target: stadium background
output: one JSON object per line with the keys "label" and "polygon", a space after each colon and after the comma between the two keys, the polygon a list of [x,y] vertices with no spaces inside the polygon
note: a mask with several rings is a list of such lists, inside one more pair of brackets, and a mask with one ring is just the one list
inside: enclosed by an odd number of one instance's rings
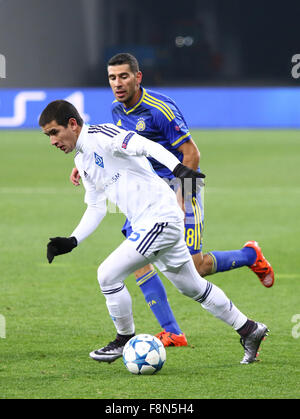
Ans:
{"label": "stadium background", "polygon": [[[300,366],[299,261],[300,166],[299,103],[300,72],[292,57],[300,53],[298,27],[300,2],[291,0],[280,2],[265,0],[247,2],[239,0],[182,1],[92,0],[0,0],[0,76],[0,110],[0,398],[61,398],[138,399],[267,398],[300,398],[299,383]],[[69,235],[85,210],[83,187],[75,188],[68,182],[74,159],[51,146],[37,127],[37,119],[44,106],[53,99],[66,98],[72,100],[89,122],[107,122],[111,120],[110,107],[113,97],[107,83],[106,60],[117,51],[130,51],[138,57],[144,76],[144,85],[171,95],[182,110],[201,153],[201,168],[206,174],[204,251],[236,249],[252,238],[259,242],[275,270],[276,282],[271,289],[265,289],[247,267],[210,277],[247,315],[267,323],[271,334],[263,345],[260,364],[245,366],[239,364],[243,352],[236,333],[184,297],[162,276],[173,311],[189,342],[185,348],[167,348],[167,362],[159,375],[148,377],[132,377],[120,361],[107,365],[97,364],[89,358],[88,353],[114,337],[103,297],[100,293],[96,277],[97,267],[123,239],[120,229],[124,221],[122,214],[108,213],[101,225],[82,246],[49,265],[46,259],[46,244],[50,236]],[[154,334],[160,330],[132,277],[125,282],[132,296],[136,331]]]}
{"label": "stadium background", "polygon": [[[300,6],[296,0],[288,0],[284,5],[280,2],[264,1],[242,2],[238,0],[204,0],[145,2],[141,8],[139,0],[130,0],[123,2],[116,0],[54,0],[50,3],[36,0],[0,0],[0,52],[6,59],[6,78],[0,78],[0,128],[28,128],[36,127],[39,111],[52,99],[58,97],[71,97],[91,122],[110,121],[109,106],[112,100],[112,95],[107,85],[106,62],[114,54],[120,51],[132,52],[139,59],[144,76],[144,87],[157,87],[178,101],[191,128],[265,127],[298,128],[300,123],[298,102],[300,81],[296,68],[293,76],[292,69],[296,64],[292,62],[292,57],[299,52],[297,30]],[[47,90],[48,88],[69,90]],[[25,95],[17,96],[25,90]]]}

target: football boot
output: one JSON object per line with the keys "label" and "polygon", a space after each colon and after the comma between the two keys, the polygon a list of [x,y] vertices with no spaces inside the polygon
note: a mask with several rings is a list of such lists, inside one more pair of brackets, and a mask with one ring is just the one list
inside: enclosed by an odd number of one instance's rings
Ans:
{"label": "football boot", "polygon": [[254,249],[255,251],[257,256],[255,262],[250,266],[249,267],[258,277],[260,281],[264,286],[268,288],[273,286],[274,282],[274,271],[272,267],[268,261],[267,261],[262,252],[261,249],[256,241],[249,241],[242,247],[250,247]]}
{"label": "football boot", "polygon": [[187,346],[187,340],[184,333],[178,335],[174,333],[168,332],[164,329],[163,331],[157,334],[156,337],[161,340],[161,341],[165,347],[172,346]]}
{"label": "football boot", "polygon": [[127,336],[117,334],[117,336],[115,340],[109,343],[105,346],[97,350],[93,351],[89,354],[90,357],[95,360],[101,362],[106,362],[110,363],[121,357],[122,357],[124,347],[128,340],[130,340],[134,335],[135,334]]}
{"label": "football boot", "polygon": [[240,342],[244,349],[244,356],[241,362],[239,363],[244,364],[249,364],[259,360],[257,358],[259,354],[258,352],[261,341],[265,339],[268,334],[269,330],[266,325],[262,323],[256,322],[256,326],[255,330],[251,332],[248,336],[240,338]]}

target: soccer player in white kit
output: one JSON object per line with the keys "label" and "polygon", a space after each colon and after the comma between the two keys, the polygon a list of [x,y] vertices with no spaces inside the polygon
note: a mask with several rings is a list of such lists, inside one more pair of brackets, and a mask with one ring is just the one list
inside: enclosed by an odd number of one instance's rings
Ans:
{"label": "soccer player in white kit", "polygon": [[129,219],[134,231],[98,268],[98,280],[101,291],[105,297],[108,311],[114,323],[117,333],[116,339],[99,349],[91,352],[90,356],[97,361],[112,362],[122,356],[122,352],[126,343],[135,333],[131,297],[124,283],[126,277],[147,263],[154,263],[177,288],[183,294],[200,303],[204,309],[234,328],[241,335],[241,343],[244,348],[244,356],[241,362],[246,364],[256,361],[258,347],[268,331],[267,326],[249,319],[231,302],[221,289],[200,276],[196,269],[184,240],[184,214],[178,205],[175,194],[171,189],[153,170],[147,158],[151,156],[167,167],[181,181],[193,179],[191,193],[196,194],[196,183],[202,182],[203,174],[194,171],[181,164],[176,157],[159,144],[152,142],[134,132],[123,130],[113,124],[85,125],[75,107],[66,101],[60,100],[50,103],[42,112],[39,123],[46,135],[50,137],[51,144],[67,153],[76,150],[75,164],[78,169],[86,191],[85,200],[87,208],[80,222],[69,237],[52,237],[47,247],[47,259],[51,264],[55,256],[70,252],[96,229],[105,215],[107,199],[116,205]]}

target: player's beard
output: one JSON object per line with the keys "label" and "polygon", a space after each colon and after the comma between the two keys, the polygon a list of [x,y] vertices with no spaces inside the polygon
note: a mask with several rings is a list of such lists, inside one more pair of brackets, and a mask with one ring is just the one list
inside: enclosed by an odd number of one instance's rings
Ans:
{"label": "player's beard", "polygon": [[131,93],[130,95],[126,97],[126,95],[123,100],[120,100],[120,102],[121,102],[127,107],[131,107],[131,103],[134,97],[134,93]]}
{"label": "player's beard", "polygon": [[125,92],[126,92],[123,98],[121,98],[115,95],[117,101],[125,105],[126,108],[129,108],[133,106],[135,101],[134,99],[136,94],[137,93],[135,89],[129,89],[129,91],[126,90]]}

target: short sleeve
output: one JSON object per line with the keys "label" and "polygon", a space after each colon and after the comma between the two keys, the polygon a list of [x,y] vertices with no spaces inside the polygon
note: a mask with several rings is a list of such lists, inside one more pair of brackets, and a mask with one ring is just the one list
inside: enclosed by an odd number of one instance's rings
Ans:
{"label": "short sleeve", "polygon": [[168,112],[168,115],[161,112],[156,113],[155,117],[156,123],[159,129],[163,136],[167,139],[171,146],[176,149],[181,145],[192,138],[188,127],[184,118],[178,108],[170,105],[169,108],[171,112]]}

